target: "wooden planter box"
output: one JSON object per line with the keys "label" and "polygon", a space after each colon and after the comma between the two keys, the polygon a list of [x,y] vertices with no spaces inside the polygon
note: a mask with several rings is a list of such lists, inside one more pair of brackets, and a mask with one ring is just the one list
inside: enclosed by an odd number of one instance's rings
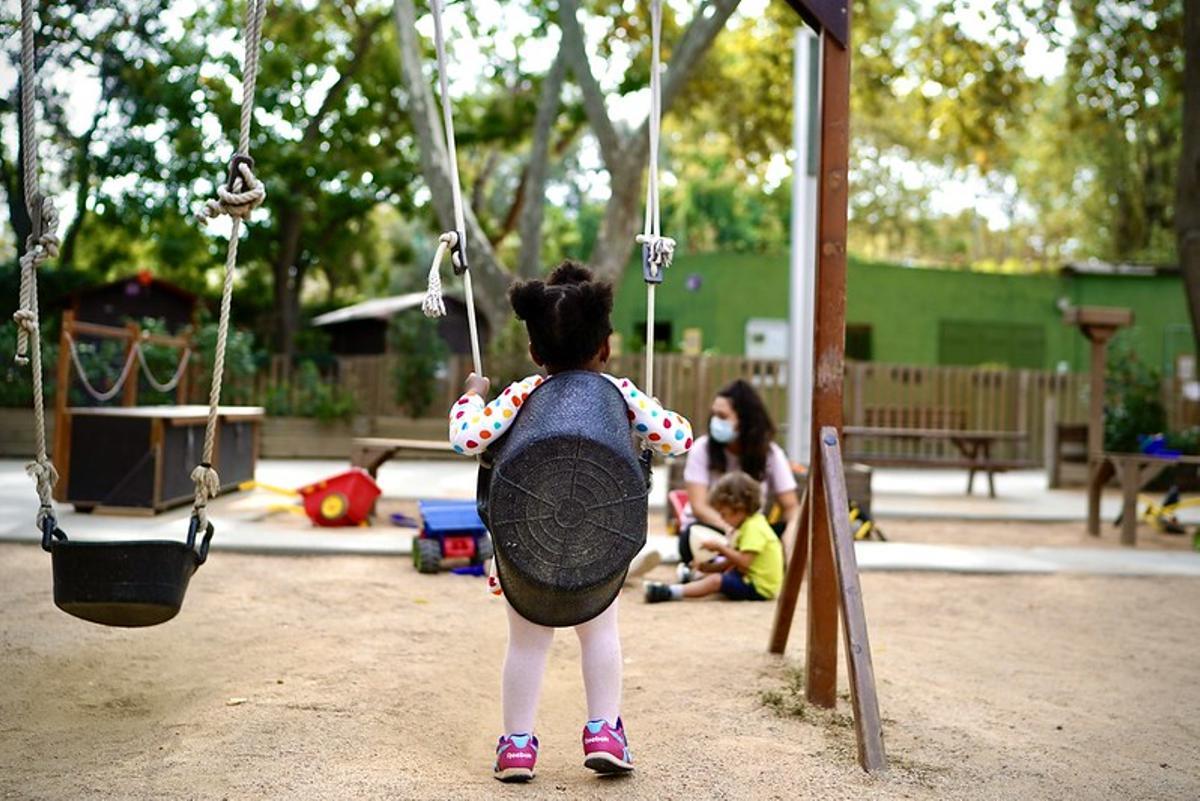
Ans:
{"label": "wooden planter box", "polygon": [[[152,514],[193,501],[195,487],[189,476],[202,457],[208,409],[201,406],[164,406],[156,407],[73,408],[66,411],[64,429],[57,440],[55,461],[61,474],[55,499],[73,504],[78,510]],[[257,407],[221,407],[213,463],[220,475],[223,490],[235,489],[242,482],[253,479],[259,448],[259,429],[264,411]]]}

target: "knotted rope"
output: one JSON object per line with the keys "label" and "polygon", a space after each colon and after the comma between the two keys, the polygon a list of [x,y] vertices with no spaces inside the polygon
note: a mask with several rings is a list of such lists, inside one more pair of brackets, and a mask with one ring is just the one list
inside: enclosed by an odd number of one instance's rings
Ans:
{"label": "knotted rope", "polygon": [[466,250],[466,225],[458,170],[452,111],[448,85],[446,50],[442,18],[443,0],[431,0],[443,121],[444,143],[451,186],[455,229],[440,235],[438,248],[429,273],[427,291],[421,308],[427,317],[440,317],[445,315],[440,272],[440,266],[447,250],[449,250],[455,273],[463,275],[464,289],[475,374],[483,375],[471,277]]}
{"label": "knotted rope", "polygon": [[57,233],[58,215],[51,199],[41,192],[38,183],[35,100],[36,81],[33,0],[21,0],[21,144],[25,207],[31,222],[31,231],[25,243],[26,250],[20,261],[20,284],[18,309],[14,316],[18,330],[16,356],[17,365],[30,366],[33,392],[35,445],[35,457],[26,467],[26,472],[34,481],[39,500],[36,524],[40,530],[47,521],[54,522],[52,498],[58,475],[46,449],[43,370],[36,274],[39,267],[48,259],[58,255],[59,243]]}
{"label": "knotted rope", "polygon": [[422,303],[422,310],[426,317],[432,318],[443,317],[446,313],[443,297],[440,269],[446,251],[454,246],[458,238],[456,232],[446,232],[439,237],[439,243],[432,262],[428,275],[427,291]]}
{"label": "knotted rope", "polygon": [[654,397],[655,304],[656,286],[666,268],[670,266],[674,254],[675,240],[661,235],[661,229],[658,167],[661,118],[661,41],[662,11],[661,0],[652,0],[650,7],[652,42],[652,59],[650,77],[650,110],[648,118],[649,158],[646,203],[643,233],[636,237],[636,242],[642,245],[646,264],[647,304],[645,381],[644,390],[648,396]]}
{"label": "knotted rope", "polygon": [[252,172],[253,161],[246,156],[237,156],[231,165],[232,173],[228,182],[217,189],[218,197],[207,201],[196,216],[200,225],[206,225],[209,220],[224,215],[240,220],[247,220],[252,212],[262,204],[266,196],[265,186]]}
{"label": "knotted rope", "polygon": [[225,186],[218,188],[218,197],[207,202],[198,217],[201,222],[223,214],[231,217],[232,223],[227,249],[211,387],[202,461],[192,472],[191,478],[195,485],[193,515],[197,518],[199,531],[202,535],[208,527],[207,502],[219,494],[220,478],[212,463],[228,332],[233,284],[236,270],[240,225],[265,198],[265,188],[252,172],[253,162],[249,155],[250,133],[255,98],[262,24],[267,0],[247,0],[243,31],[245,48],[242,66],[242,92],[238,148],[231,162],[229,180]]}

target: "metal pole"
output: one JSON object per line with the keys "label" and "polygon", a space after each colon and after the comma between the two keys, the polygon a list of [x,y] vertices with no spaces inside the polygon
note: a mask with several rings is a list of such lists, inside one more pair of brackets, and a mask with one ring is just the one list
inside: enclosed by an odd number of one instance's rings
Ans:
{"label": "metal pole", "polygon": [[811,452],[811,428],[809,416],[812,393],[812,340],[815,290],[816,234],[820,132],[820,38],[806,25],[796,30],[794,51],[793,164],[790,277],[787,451],[793,461],[809,464]]}

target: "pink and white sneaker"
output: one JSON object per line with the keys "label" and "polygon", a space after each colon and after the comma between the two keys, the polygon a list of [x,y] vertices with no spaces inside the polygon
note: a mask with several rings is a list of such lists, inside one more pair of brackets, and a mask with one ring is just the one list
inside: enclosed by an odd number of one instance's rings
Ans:
{"label": "pink and white sneaker", "polygon": [[527,782],[533,778],[538,751],[538,739],[529,733],[501,736],[497,744],[494,777],[503,782]]}
{"label": "pink and white sneaker", "polygon": [[627,773],[633,770],[632,757],[628,747],[622,721],[619,717],[614,727],[604,720],[593,720],[586,723],[582,733],[582,741],[584,750],[586,767],[600,774],[616,774]]}

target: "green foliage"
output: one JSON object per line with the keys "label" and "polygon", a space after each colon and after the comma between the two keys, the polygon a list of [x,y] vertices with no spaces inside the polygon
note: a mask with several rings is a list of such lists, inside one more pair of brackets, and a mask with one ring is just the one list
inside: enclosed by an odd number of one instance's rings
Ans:
{"label": "green foliage", "polygon": [[1133,351],[1116,340],[1109,350],[1106,385],[1104,446],[1106,450],[1117,452],[1139,452],[1138,436],[1164,433],[1167,426],[1166,412],[1161,399],[1161,377],[1159,372],[1139,360]]}
{"label": "green foliage", "polygon": [[[19,407],[32,408],[33,394],[30,367],[17,365],[14,360],[16,349],[16,324],[10,320],[0,323],[0,407]],[[47,333],[53,333],[44,331],[42,347],[43,371],[43,387],[46,403],[52,404],[55,390],[55,367],[57,360],[57,338],[47,338]]]}
{"label": "green foliage", "polygon": [[439,375],[444,369],[448,349],[438,332],[439,321],[411,311],[393,316],[388,334],[390,350],[396,357],[396,363],[393,373],[397,401],[413,419],[421,417],[428,411],[435,397]]}
{"label": "green foliage", "polygon": [[[227,335],[221,397],[222,404],[234,405],[251,403],[253,399],[253,380],[259,370],[261,358],[256,350],[256,340],[254,334],[247,330],[231,327]],[[217,322],[211,321],[202,324],[195,337],[195,352],[192,357],[204,367],[200,381],[202,386],[202,396],[207,402],[217,342]],[[160,381],[164,374],[156,373]],[[197,387],[191,392],[196,395]]]}
{"label": "green foliage", "polygon": [[317,365],[310,360],[304,360],[299,364],[292,377],[290,384],[281,384],[270,388],[262,404],[269,415],[312,417],[324,422],[344,421],[352,418],[357,410],[357,402],[352,394],[323,377]]}

